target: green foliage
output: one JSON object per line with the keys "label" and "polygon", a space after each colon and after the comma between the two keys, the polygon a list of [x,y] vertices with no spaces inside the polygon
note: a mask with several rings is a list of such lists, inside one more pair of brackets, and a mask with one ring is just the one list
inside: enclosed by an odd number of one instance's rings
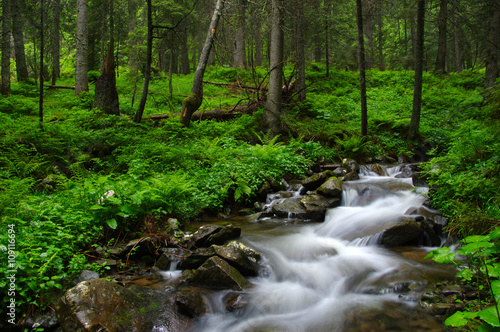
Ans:
{"label": "green foliage", "polygon": [[[467,311],[458,311],[454,314],[446,319],[445,324],[449,326],[457,327],[482,324],[479,330],[486,330],[500,327],[500,315],[499,311],[500,295],[500,262],[497,257],[500,252],[500,228],[497,228],[485,235],[472,235],[467,237],[462,240],[462,245],[458,251],[452,252],[450,248],[445,247],[435,250],[429,253],[425,258],[430,258],[439,263],[453,263],[458,267],[460,271],[457,275],[464,282],[476,288],[479,296],[474,306]],[[460,258],[465,257],[465,262]]]}

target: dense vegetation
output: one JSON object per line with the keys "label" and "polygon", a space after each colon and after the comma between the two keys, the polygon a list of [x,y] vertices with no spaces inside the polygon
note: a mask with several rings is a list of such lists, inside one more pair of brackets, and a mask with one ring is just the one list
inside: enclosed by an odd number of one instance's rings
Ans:
{"label": "dense vegetation", "polygon": [[[170,113],[170,117],[160,122],[147,120],[139,125],[131,121],[134,111],[132,100],[134,81],[127,73],[122,73],[117,80],[122,116],[106,115],[91,109],[93,92],[76,97],[72,90],[46,90],[45,95],[45,122],[41,125],[37,120],[36,88],[28,83],[13,83],[11,96],[0,98],[0,209],[1,221],[0,244],[8,243],[9,225],[14,225],[17,272],[17,298],[18,314],[36,311],[48,304],[53,290],[71,287],[71,281],[83,268],[104,269],[93,262],[90,252],[96,246],[113,245],[131,236],[151,232],[151,219],[155,224],[155,231],[174,236],[165,220],[172,216],[185,224],[204,216],[234,212],[229,209],[252,204],[257,191],[266,180],[303,176],[310,166],[319,161],[336,162],[345,157],[353,157],[363,162],[409,160],[416,151],[427,150],[431,158],[425,166],[432,189],[430,199],[451,221],[449,230],[460,236],[488,233],[500,220],[500,187],[499,89],[493,90],[491,99],[483,103],[484,72],[471,70],[443,75],[425,73],[424,82],[421,139],[418,143],[405,139],[411,113],[413,71],[372,71],[367,72],[369,123],[369,137],[359,137],[360,110],[357,72],[337,70],[325,78],[323,69],[315,65],[308,69],[308,97],[305,103],[289,102],[285,115],[286,133],[273,139],[263,136],[260,129],[262,109],[226,122],[194,121],[189,129],[178,123],[183,93],[188,92],[193,74],[174,77],[175,96],[168,98],[168,80],[161,72],[153,78],[145,114]],[[202,110],[230,109],[241,100],[256,97],[250,90],[206,84]],[[211,66],[205,77],[212,82],[239,82],[251,84],[265,76],[265,69],[250,71]],[[5,314],[8,298],[2,295],[1,313]],[[8,280],[2,279],[0,285],[3,292],[8,290]],[[7,262],[2,260],[1,273],[7,273]]]}

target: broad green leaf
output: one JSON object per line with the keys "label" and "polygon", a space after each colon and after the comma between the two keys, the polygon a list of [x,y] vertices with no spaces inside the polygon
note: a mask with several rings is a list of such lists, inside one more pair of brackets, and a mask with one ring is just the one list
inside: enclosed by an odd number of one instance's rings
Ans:
{"label": "broad green leaf", "polygon": [[496,303],[500,302],[500,280],[495,280],[491,282],[491,289],[494,295],[495,299],[498,302]]}
{"label": "broad green leaf", "polygon": [[117,223],[116,219],[113,218],[111,219],[106,220],[106,222],[111,229],[116,229],[117,227]]}
{"label": "broad green leaf", "polygon": [[477,313],[473,312],[467,312],[457,311],[456,313],[449,317],[445,320],[445,325],[450,326],[457,327],[467,325],[470,319],[477,317]]}
{"label": "broad green leaf", "polygon": [[500,238],[500,227],[497,228],[492,231],[487,235],[488,239],[490,239],[491,240]]}
{"label": "broad green leaf", "polygon": [[462,240],[465,243],[473,243],[487,241],[489,240],[488,236],[478,235],[471,235],[473,236],[469,236]]}
{"label": "broad green leaf", "polygon": [[432,258],[435,262],[440,263],[450,263],[454,261],[456,256],[456,254],[452,252],[450,248],[446,247],[442,247],[442,248],[437,249],[430,252],[425,258],[425,259]]}
{"label": "broad green leaf", "polygon": [[490,266],[489,264],[488,268],[488,272],[490,277],[499,278],[500,278],[500,265],[494,264],[496,265]]}
{"label": "broad green leaf", "polygon": [[478,332],[500,332],[500,328],[498,327],[491,326],[491,325],[486,323],[478,327]]}
{"label": "broad green leaf", "polygon": [[90,208],[90,210],[97,210],[104,209],[106,208],[101,205],[95,204],[96,205],[92,205]]}
{"label": "broad green leaf", "polygon": [[490,307],[485,309],[478,312],[478,316],[483,320],[489,324],[496,327],[500,327],[499,316],[498,318],[497,308],[493,307]]}
{"label": "broad green leaf", "polygon": [[489,242],[471,242],[473,243],[469,243],[461,248],[458,253],[461,253],[465,255],[471,255],[476,254],[483,249],[493,247],[494,245],[493,243]]}

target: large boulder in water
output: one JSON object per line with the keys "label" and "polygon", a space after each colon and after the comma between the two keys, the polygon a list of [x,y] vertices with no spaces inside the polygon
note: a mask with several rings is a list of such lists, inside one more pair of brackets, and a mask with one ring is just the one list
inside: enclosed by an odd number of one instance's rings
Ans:
{"label": "large boulder in water", "polygon": [[424,231],[420,225],[413,219],[408,219],[398,224],[383,231],[382,235],[379,242],[382,245],[386,247],[394,247],[406,245],[418,245],[420,240],[424,236]]}
{"label": "large boulder in water", "polygon": [[238,238],[241,234],[241,228],[235,227],[231,225],[224,226],[216,225],[203,225],[195,232],[191,238],[191,241],[194,247],[208,247],[214,244],[220,245],[230,240]]}
{"label": "large boulder in water", "polygon": [[345,168],[348,172],[359,172],[360,167],[359,166],[358,162],[352,159],[346,158],[342,160],[342,168]]}
{"label": "large boulder in water", "polygon": [[86,331],[151,331],[153,327],[161,325],[168,326],[173,330],[179,331],[187,329],[192,320],[178,314],[173,298],[146,288],[137,286],[126,288],[104,279],[94,279],[80,283],[67,291],[59,301],[56,307],[57,317],[63,331],[81,332]]}
{"label": "large boulder in water", "polygon": [[310,191],[315,190],[319,187],[329,178],[333,176],[334,176],[334,172],[330,170],[325,171],[320,173],[317,173],[307,178],[302,181],[302,185],[305,189]]}
{"label": "large boulder in water", "polygon": [[220,257],[214,256],[209,259],[189,276],[188,280],[197,285],[215,288],[224,289],[243,290],[250,287],[250,283],[241,273]]}
{"label": "large boulder in water", "polygon": [[318,188],[317,191],[320,194],[327,196],[336,197],[340,197],[342,193],[342,188],[343,184],[341,180],[335,177],[331,177]]}
{"label": "large boulder in water", "polygon": [[256,276],[259,270],[259,266],[258,262],[261,257],[259,253],[252,249],[246,246],[242,243],[238,241],[232,241],[223,246],[212,245],[212,247],[216,255],[220,257],[226,261],[232,266],[238,270],[242,275],[247,276]]}

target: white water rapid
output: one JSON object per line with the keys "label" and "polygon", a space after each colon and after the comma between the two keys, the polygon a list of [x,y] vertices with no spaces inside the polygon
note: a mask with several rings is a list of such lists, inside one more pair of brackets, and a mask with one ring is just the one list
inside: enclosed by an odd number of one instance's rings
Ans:
{"label": "white water rapid", "polygon": [[265,267],[261,276],[251,280],[254,285],[248,292],[246,298],[248,305],[243,309],[230,313],[226,312],[221,300],[224,294],[220,294],[220,299],[212,299],[212,312],[199,321],[193,331],[233,332],[268,331],[292,332],[316,331],[441,331],[440,322],[420,311],[414,302],[401,300],[398,291],[412,285],[422,285],[442,273],[434,265],[418,263],[407,259],[401,253],[375,246],[377,234],[385,228],[398,223],[407,210],[422,205],[424,198],[410,190],[388,190],[392,186],[401,182],[411,185],[411,179],[395,179],[395,170],[390,170],[388,176],[376,176],[368,172],[362,175],[360,180],[345,184],[342,206],[329,210],[323,224],[277,224],[243,232],[244,242],[263,254]]}

